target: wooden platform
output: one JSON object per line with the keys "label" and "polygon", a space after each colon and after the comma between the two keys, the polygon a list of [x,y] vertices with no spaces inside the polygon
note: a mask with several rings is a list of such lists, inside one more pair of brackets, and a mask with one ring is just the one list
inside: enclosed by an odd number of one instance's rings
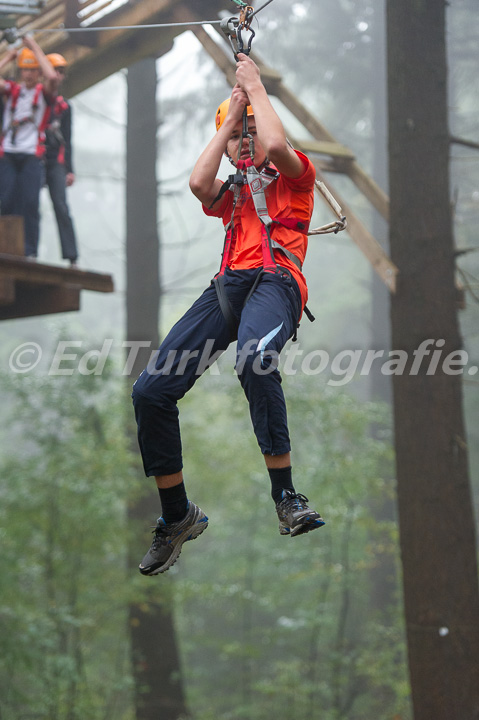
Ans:
{"label": "wooden platform", "polygon": [[110,275],[68,267],[61,267],[27,259],[23,254],[23,222],[20,217],[0,217],[0,320],[29,317],[62,312],[76,311],[80,310],[80,294],[82,290],[108,293],[114,290],[113,279]]}
{"label": "wooden platform", "polygon": [[99,292],[113,292],[114,288],[113,281],[110,275],[76,269],[66,268],[30,261],[23,257],[0,253],[0,320],[19,318],[80,310],[80,290],[87,290]]}

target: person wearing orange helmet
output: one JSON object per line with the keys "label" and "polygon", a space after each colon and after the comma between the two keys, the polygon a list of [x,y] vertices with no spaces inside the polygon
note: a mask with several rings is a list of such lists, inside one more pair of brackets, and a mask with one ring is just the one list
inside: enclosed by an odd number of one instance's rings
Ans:
{"label": "person wearing orange helmet", "polygon": [[[281,535],[298,536],[325,525],[321,515],[310,508],[306,496],[296,492],[293,483],[286,409],[278,365],[279,354],[288,340],[294,335],[307,298],[307,285],[301,269],[307,247],[307,230],[313,209],[315,170],[310,160],[288,143],[283,126],[268,97],[257,66],[246,54],[237,53],[236,82],[229,99],[218,108],[215,118],[216,133],[198,159],[190,178],[190,188],[202,204],[206,215],[221,218],[227,231],[220,271],[212,283],[170,331],[156,355],[134,384],[132,394],[138,428],[138,439],[146,476],[155,476],[162,507],[162,517],[158,518],[152,545],[139,565],[143,575],[163,573],[175,562],[185,541],[198,537],[208,525],[208,518],[202,510],[187,498],[183,475],[183,461],[177,403],[232,341],[237,340],[236,371],[248,401],[253,428],[268,471]],[[225,184],[217,177],[224,154],[234,164],[236,171]]]}
{"label": "person wearing orange helmet", "polygon": [[43,162],[45,131],[50,111],[54,101],[58,82],[55,72],[40,47],[32,37],[26,35],[23,39],[23,47],[18,53],[14,50],[9,55],[10,59],[16,57],[20,75],[20,83],[0,78],[0,94],[6,98],[3,119],[3,130],[0,148],[0,211],[2,215],[20,214],[24,219],[25,255],[33,259],[37,256],[39,233],[39,200],[43,177]]}
{"label": "person wearing orange helmet", "polygon": [[[71,266],[76,266],[78,255],[75,231],[66,196],[66,188],[73,185],[75,178],[73,170],[71,136],[72,138],[72,111],[70,103],[62,96],[58,94],[51,112],[50,119],[46,132],[46,151],[45,158],[46,182],[52,202],[57,223],[62,251],[62,258],[70,261]],[[56,72],[58,83],[58,92],[60,92],[65,76],[67,65],[66,59],[60,53],[51,53],[46,56]]]}

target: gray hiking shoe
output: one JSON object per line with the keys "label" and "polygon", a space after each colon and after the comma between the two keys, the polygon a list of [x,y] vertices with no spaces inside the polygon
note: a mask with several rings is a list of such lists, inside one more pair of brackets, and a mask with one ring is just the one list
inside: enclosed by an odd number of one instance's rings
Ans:
{"label": "gray hiking shoe", "polygon": [[289,535],[292,537],[309,532],[324,525],[325,523],[321,516],[315,511],[309,508],[307,504],[308,500],[304,495],[287,490],[283,490],[283,496],[281,501],[275,505],[279,520],[279,530],[281,535]]}
{"label": "gray hiking shoe", "polygon": [[200,508],[189,500],[186,516],[180,521],[166,524],[162,517],[158,518],[156,526],[153,531],[154,537],[152,544],[139,566],[140,572],[144,575],[155,575],[167,571],[176,561],[181,551],[184,542],[197,538],[206,528],[208,524],[208,518]]}

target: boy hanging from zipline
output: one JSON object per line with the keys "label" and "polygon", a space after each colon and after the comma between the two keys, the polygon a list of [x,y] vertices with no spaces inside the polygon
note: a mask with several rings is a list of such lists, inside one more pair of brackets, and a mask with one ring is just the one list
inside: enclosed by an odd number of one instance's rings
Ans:
{"label": "boy hanging from zipline", "polygon": [[[138,427],[138,437],[146,476],[155,476],[162,507],[162,516],[158,519],[152,544],[139,566],[141,574],[154,575],[166,571],[177,559],[185,541],[198,537],[208,525],[208,519],[203,511],[187,498],[182,472],[183,464],[177,401],[185,395],[208,365],[202,366],[203,353],[207,347],[212,363],[236,338],[237,348],[235,368],[249,404],[253,428],[271,480],[271,493],[279,520],[280,534],[294,537],[320,527],[325,523],[319,513],[308,507],[308,499],[296,491],[293,483],[286,409],[277,359],[287,340],[294,336],[307,299],[307,285],[301,270],[307,248],[307,234],[314,203],[315,169],[307,157],[289,145],[282,124],[269,99],[255,63],[246,54],[237,54],[236,83],[229,99],[219,106],[216,116],[216,133],[198,159],[190,178],[190,189],[202,203],[206,215],[222,218],[227,231],[220,271],[213,282],[172,329],[160,347],[153,366],[146,368],[135,383],[132,394]],[[236,167],[236,173],[224,184],[217,176],[224,153]]]}

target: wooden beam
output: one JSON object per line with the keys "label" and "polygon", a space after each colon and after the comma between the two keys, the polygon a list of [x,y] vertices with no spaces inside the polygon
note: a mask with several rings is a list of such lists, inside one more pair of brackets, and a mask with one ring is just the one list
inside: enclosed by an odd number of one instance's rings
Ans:
{"label": "wooden beam", "polygon": [[[330,142],[338,145],[336,138],[328,131],[282,82],[274,82],[270,89],[265,85],[268,91],[274,93],[313,136],[317,140]],[[389,220],[389,200],[387,195],[353,158],[350,163],[345,163],[344,172],[362,192],[385,220]],[[255,54],[253,58],[260,69],[263,76],[265,65]],[[350,157],[354,158],[354,154],[350,151]]]}
{"label": "wooden beam", "polygon": [[[99,12],[104,12],[104,18],[111,13],[113,14],[113,11],[108,11],[108,6],[111,5],[111,0],[103,0],[103,5],[99,4],[99,0],[83,0],[81,7],[77,7],[77,20],[78,24],[89,19]],[[87,8],[91,8],[88,11]],[[81,16],[78,14],[81,13]]]}
{"label": "wooden beam", "polygon": [[5,277],[0,277],[0,305],[11,305],[15,300],[15,284],[13,279]]}
{"label": "wooden beam", "polygon": [[[106,25],[110,27],[115,26],[134,26],[146,24],[169,22],[165,18],[165,14],[173,7],[177,0],[141,0],[141,2],[128,2],[117,10],[111,13],[107,16],[108,22],[101,20],[94,24],[99,26]],[[101,43],[107,42],[111,43],[125,32],[130,33],[139,31],[134,30],[126,31],[118,29],[100,32]]]}
{"label": "wooden beam", "polygon": [[[178,0],[142,0],[135,2],[130,2],[108,14],[90,27],[107,25],[115,29],[110,30],[67,34],[62,27],[68,18],[72,27],[79,27],[76,11],[72,14],[72,0],[51,0],[40,16],[24,18],[21,29],[35,32],[35,37],[45,52],[58,52],[65,56],[69,64],[69,72],[64,85],[64,91],[67,96],[71,97],[104,79],[110,75],[145,57],[159,57],[170,49],[175,36],[184,30],[180,28],[136,29],[137,25],[167,23],[171,21],[170,11],[175,8]],[[0,59],[8,49],[7,43],[0,43]],[[58,32],[42,32],[42,28],[58,27]],[[124,25],[133,26],[133,30],[124,30],[119,27]]]}
{"label": "wooden beam", "polygon": [[32,18],[29,16],[18,20],[17,25],[19,30],[37,33],[43,28],[48,27],[55,27],[64,22],[65,18],[65,7],[64,2],[57,0],[56,2],[52,2],[47,5],[42,13]]}
{"label": "wooden beam", "polygon": [[377,241],[352,211],[344,200],[323,175],[320,168],[313,159],[316,169],[317,179],[323,182],[342,208],[344,214],[347,218],[347,232],[351,238],[367,258],[376,272],[387,286],[391,292],[395,293],[396,287],[396,277],[399,271],[395,265],[390,259]]}
{"label": "wooden beam", "polygon": [[[71,61],[69,54],[76,53],[69,70],[64,89],[67,96],[72,97],[116,72],[146,57],[160,57],[171,49],[174,39],[181,30],[176,27],[170,28],[145,28],[138,31],[112,30],[90,33],[98,36],[97,46],[92,50],[82,48],[80,57],[78,46],[75,50],[68,39],[69,47],[64,53],[67,60]],[[144,24],[167,23],[173,21],[169,10],[175,0],[164,0],[160,3],[144,0],[135,7],[124,6],[110,16],[107,23],[112,26]]]}
{"label": "wooden beam", "polygon": [[322,141],[307,139],[291,139],[292,145],[306,154],[326,155],[332,158],[344,160],[353,160],[355,156],[351,152],[348,148],[338,143],[334,143],[329,141]]}
{"label": "wooden beam", "polygon": [[171,49],[176,33],[168,30],[164,31],[159,39],[157,30],[143,30],[141,36],[137,34],[132,36],[125,37],[115,45],[114,49],[109,46],[100,46],[94,51],[89,51],[83,47],[82,57],[74,62],[65,81],[64,91],[67,97],[72,97],[119,71],[146,57],[160,57]]}
{"label": "wooden beam", "polygon": [[104,274],[72,268],[67,268],[36,262],[32,262],[23,257],[17,257],[0,253],[0,277],[12,278],[17,282],[21,282],[36,286],[47,285],[76,285],[82,289],[100,292],[113,292],[114,288],[111,275]]}
{"label": "wooden beam", "polygon": [[474,149],[479,150],[479,142],[466,139],[455,136],[451,136],[449,141],[453,144],[457,144]]}
{"label": "wooden beam", "polygon": [[371,203],[387,223],[389,221],[389,197],[365,171],[360,166],[355,160],[346,168],[345,173],[352,181],[361,192]]}
{"label": "wooden beam", "polygon": [[25,253],[24,244],[24,221],[22,216],[5,216],[0,216],[0,252],[12,255],[23,257]]}
{"label": "wooden beam", "polygon": [[0,320],[20,318],[56,313],[76,311],[80,310],[80,288],[77,286],[67,286],[59,287],[46,285],[42,287],[34,287],[20,283],[16,287],[16,295],[15,300],[12,305],[0,306]]}
{"label": "wooden beam", "polygon": [[[235,69],[235,65],[231,57],[227,55],[201,26],[193,26],[192,31],[208,54],[214,61],[219,68],[224,74],[228,83],[233,87],[236,82]],[[185,21],[197,18],[197,16],[188,12],[182,6],[176,10],[176,16],[182,19],[178,21]]]}

